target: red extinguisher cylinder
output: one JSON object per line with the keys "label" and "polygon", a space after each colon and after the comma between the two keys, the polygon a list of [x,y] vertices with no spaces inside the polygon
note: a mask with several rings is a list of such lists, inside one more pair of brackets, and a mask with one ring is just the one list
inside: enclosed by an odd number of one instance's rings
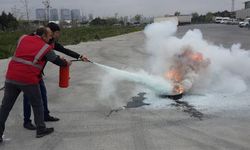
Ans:
{"label": "red extinguisher cylinder", "polygon": [[70,71],[69,67],[70,69],[69,65],[68,65],[64,67],[60,67],[59,76],[59,87],[63,88],[67,88],[69,85],[69,78],[70,80],[69,73],[69,69]]}

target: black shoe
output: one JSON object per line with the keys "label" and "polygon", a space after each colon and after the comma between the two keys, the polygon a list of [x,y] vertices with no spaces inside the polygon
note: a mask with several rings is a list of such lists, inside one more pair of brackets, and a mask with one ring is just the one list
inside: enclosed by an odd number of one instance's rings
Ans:
{"label": "black shoe", "polygon": [[3,141],[2,135],[0,135],[0,143],[4,142]]}
{"label": "black shoe", "polygon": [[44,121],[51,122],[59,121],[61,119],[51,116],[47,116],[49,117],[45,117],[44,120]]}
{"label": "black shoe", "polygon": [[23,127],[29,130],[36,130],[36,126],[35,126],[30,122],[26,122],[28,123],[24,123],[23,126]]}
{"label": "black shoe", "polygon": [[46,128],[38,130],[37,129],[36,138],[40,138],[47,135],[52,133],[53,131],[54,133],[54,128]]}

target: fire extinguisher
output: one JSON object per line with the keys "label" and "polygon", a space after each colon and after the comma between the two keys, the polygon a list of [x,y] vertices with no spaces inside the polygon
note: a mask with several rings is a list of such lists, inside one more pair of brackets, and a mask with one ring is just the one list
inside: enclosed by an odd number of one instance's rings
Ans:
{"label": "fire extinguisher", "polygon": [[61,67],[63,66],[60,67],[59,76],[59,87],[63,88],[67,88],[69,85],[69,81],[70,77],[69,76],[69,72],[70,68],[68,64],[67,66]]}

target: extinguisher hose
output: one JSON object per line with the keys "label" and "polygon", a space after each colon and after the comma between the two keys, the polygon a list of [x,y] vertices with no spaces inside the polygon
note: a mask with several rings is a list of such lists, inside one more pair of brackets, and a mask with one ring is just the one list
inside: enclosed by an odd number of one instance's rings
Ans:
{"label": "extinguisher hose", "polygon": [[1,87],[0,90],[0,91],[4,90],[5,87]]}
{"label": "extinguisher hose", "polygon": [[[81,60],[76,59],[74,60],[69,60],[72,62],[83,61]],[[87,61],[94,64],[94,62],[89,60]]]}

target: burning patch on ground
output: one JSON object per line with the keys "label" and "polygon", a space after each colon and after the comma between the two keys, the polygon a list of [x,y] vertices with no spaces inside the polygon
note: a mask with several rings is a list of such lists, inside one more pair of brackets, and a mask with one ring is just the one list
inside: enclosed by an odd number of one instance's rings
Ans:
{"label": "burning patch on ground", "polygon": [[181,94],[171,95],[159,95],[160,98],[167,98],[175,100],[181,99],[183,95],[183,93],[179,93]]}

